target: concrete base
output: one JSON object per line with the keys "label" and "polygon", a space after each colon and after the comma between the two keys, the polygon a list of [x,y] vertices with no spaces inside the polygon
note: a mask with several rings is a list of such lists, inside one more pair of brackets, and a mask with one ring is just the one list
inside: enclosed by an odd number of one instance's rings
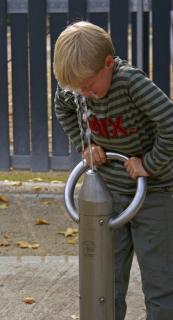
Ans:
{"label": "concrete base", "polygon": [[[33,256],[14,257],[10,256],[6,257],[0,256],[0,320],[64,320],[79,319],[78,290],[78,257],[74,256],[49,256],[45,257]],[[140,286],[140,277],[136,259],[134,259],[127,302],[128,302],[128,312],[125,320],[144,320],[145,318],[143,299]],[[27,304],[22,301],[30,295],[36,302],[32,304]]]}

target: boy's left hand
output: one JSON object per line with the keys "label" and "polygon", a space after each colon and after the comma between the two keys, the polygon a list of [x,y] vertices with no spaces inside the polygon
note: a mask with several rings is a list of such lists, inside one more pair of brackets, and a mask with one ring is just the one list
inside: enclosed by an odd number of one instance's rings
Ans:
{"label": "boy's left hand", "polygon": [[145,177],[150,176],[148,172],[144,169],[141,158],[136,157],[131,157],[131,158],[125,161],[124,164],[126,170],[129,175],[132,179],[135,179],[139,177],[139,176],[143,176]]}

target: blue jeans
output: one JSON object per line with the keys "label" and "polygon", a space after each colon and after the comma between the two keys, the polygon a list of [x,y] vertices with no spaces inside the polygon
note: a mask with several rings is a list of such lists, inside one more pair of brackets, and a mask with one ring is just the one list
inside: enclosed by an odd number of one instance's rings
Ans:
{"label": "blue jeans", "polygon": [[[142,207],[135,217],[128,223],[115,231],[115,317],[116,320],[125,320],[126,304],[125,300],[128,287],[129,277],[134,251],[137,257],[141,273],[143,291],[145,296],[146,312],[146,320],[173,320],[173,192],[152,192],[148,194]],[[131,196],[122,195],[113,193],[115,215],[122,212],[132,200]]]}

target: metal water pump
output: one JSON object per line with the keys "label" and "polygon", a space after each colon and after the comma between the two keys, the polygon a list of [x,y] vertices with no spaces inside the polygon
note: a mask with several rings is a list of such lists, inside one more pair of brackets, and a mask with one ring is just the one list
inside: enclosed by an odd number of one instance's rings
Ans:
{"label": "metal water pump", "polygon": [[[137,178],[137,187],[135,195],[131,203],[118,217],[114,218],[113,213],[112,196],[105,183],[99,174],[96,170],[91,170],[83,160],[73,169],[66,184],[65,191],[65,202],[67,210],[70,216],[75,222],[79,223],[79,274],[80,308],[80,320],[116,320],[115,316],[114,295],[114,275],[117,270],[114,270],[113,237],[113,230],[123,225],[133,218],[140,208],[145,198],[146,190],[146,181],[144,177]],[[78,209],[76,209],[74,197],[75,186],[79,178],[85,172],[84,180],[78,198]],[[124,161],[128,159],[126,156],[116,153],[107,152],[106,155],[109,160],[119,160]]]}

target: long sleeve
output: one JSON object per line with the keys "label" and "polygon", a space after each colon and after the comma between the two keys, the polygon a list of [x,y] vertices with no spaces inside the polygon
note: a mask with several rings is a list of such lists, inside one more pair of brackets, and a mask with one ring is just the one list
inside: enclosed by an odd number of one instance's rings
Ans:
{"label": "long sleeve", "polygon": [[55,96],[55,112],[56,116],[64,131],[70,139],[71,141],[79,152],[81,152],[82,148],[81,142],[80,131],[78,123],[77,113],[76,109],[76,105],[74,101],[74,97],[72,93],[64,90],[58,85],[57,90]]}
{"label": "long sleeve", "polygon": [[129,85],[129,93],[132,100],[139,109],[148,117],[148,121],[150,121],[154,123],[157,129],[155,138],[152,150],[146,153],[143,158],[143,162],[145,169],[153,175],[159,175],[160,170],[164,170],[168,163],[173,160],[173,104],[169,98],[150,80],[146,77],[139,71],[135,71],[130,78]]}

